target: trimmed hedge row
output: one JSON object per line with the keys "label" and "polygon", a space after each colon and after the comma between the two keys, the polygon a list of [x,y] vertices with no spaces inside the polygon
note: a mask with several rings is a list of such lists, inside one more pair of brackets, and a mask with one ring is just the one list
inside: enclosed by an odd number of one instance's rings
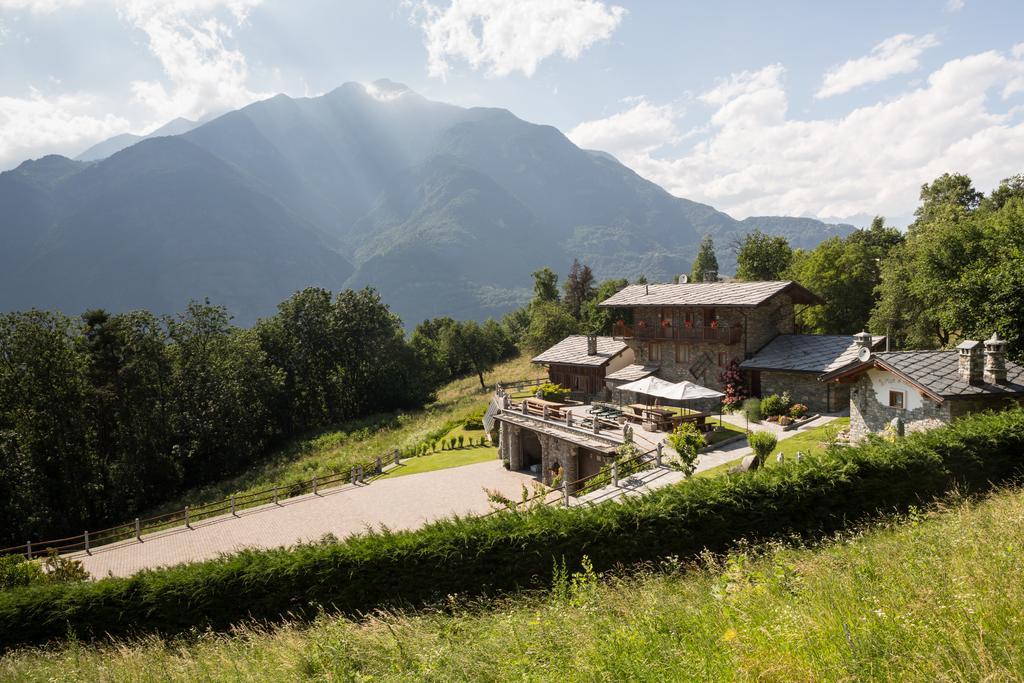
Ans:
{"label": "trimmed hedge row", "polygon": [[1024,458],[1024,410],[972,416],[949,427],[888,443],[881,440],[749,474],[695,480],[619,504],[572,509],[544,508],[536,511],[443,521],[413,532],[371,534],[340,543],[303,546],[287,550],[245,552],[213,561],[142,573],[131,578],[17,589],[0,593],[0,649],[75,635],[79,638],[158,631],[173,633],[200,626],[221,629],[246,618],[271,619],[314,614],[321,606],[354,613],[386,605],[417,605],[452,593],[475,594],[515,589],[548,580],[556,557],[577,564],[585,553],[598,570],[669,555],[692,556],[705,548],[722,551],[742,535],[755,540],[782,533],[828,533],[875,512],[926,502],[956,487],[976,492],[1019,475]]}

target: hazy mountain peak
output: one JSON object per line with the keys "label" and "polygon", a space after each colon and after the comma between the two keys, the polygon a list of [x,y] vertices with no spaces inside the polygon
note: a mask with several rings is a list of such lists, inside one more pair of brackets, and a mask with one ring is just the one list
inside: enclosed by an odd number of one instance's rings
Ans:
{"label": "hazy mountain peak", "polygon": [[371,83],[364,85],[366,92],[372,97],[381,101],[391,101],[409,95],[418,95],[406,85],[392,81],[388,79],[379,79]]}

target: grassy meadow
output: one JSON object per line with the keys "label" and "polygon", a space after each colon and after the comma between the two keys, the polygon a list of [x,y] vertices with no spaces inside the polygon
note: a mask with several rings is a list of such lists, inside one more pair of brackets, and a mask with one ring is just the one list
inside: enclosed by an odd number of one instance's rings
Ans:
{"label": "grassy meadow", "polygon": [[[186,505],[192,506],[219,501],[232,493],[243,494],[264,489],[278,484],[283,486],[349,469],[353,465],[367,462],[376,456],[419,443],[435,431],[448,426],[446,435],[471,434],[478,439],[482,432],[459,432],[459,423],[471,413],[485,408],[496,382],[538,377],[544,373],[529,362],[529,356],[521,356],[494,367],[484,378],[488,386],[486,391],[481,390],[479,379],[475,375],[453,381],[438,391],[438,400],[424,409],[398,414],[384,414],[337,425],[332,428],[293,442],[262,460],[240,475],[206,486],[191,490],[176,499],[147,512],[144,516],[182,509]],[[450,457],[436,462],[430,469],[441,469],[441,463],[448,462],[447,466],[469,463]],[[437,456],[450,453],[438,451]]]}
{"label": "grassy meadow", "polygon": [[250,626],[229,634],[197,633],[169,640],[154,636],[93,646],[71,643],[57,649],[26,649],[0,658],[0,680],[30,681],[476,680],[728,680],[821,681],[826,680],[995,681],[1024,679],[1024,491],[1006,489],[980,502],[956,501],[856,530],[812,547],[778,544],[766,547],[738,547],[732,553],[687,565],[670,560],[631,574],[600,576],[575,566],[546,592],[527,593],[511,599],[467,603],[454,596],[438,607],[409,613],[383,612],[355,621],[324,614],[312,624],[266,629]]}

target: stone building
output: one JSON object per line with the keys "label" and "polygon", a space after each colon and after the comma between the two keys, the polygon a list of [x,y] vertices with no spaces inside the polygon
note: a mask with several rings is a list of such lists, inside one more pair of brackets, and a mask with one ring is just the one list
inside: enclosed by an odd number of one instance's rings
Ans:
{"label": "stone building", "polygon": [[851,438],[859,439],[870,433],[883,432],[897,417],[907,431],[923,430],[948,423],[958,417],[981,410],[998,409],[1017,404],[1024,405],[1024,368],[1005,359],[1005,341],[995,336],[984,342],[966,340],[954,350],[864,353],[855,364],[823,374],[821,381],[850,387]]}
{"label": "stone building", "polygon": [[797,306],[822,304],[821,299],[797,283],[786,281],[763,282],[712,282],[636,285],[628,286],[599,304],[601,308],[616,309],[621,316],[613,325],[613,337],[625,341],[634,351],[636,363],[641,366],[657,366],[657,376],[670,381],[688,380],[709,388],[722,390],[721,372],[734,360],[741,363],[781,334],[796,333],[795,313]]}
{"label": "stone building", "polygon": [[507,469],[519,471],[536,466],[541,479],[546,484],[551,485],[556,474],[568,484],[568,494],[575,494],[580,481],[596,475],[603,466],[610,463],[622,441],[579,426],[539,416],[502,409],[493,417],[498,427],[498,454]]}
{"label": "stone building", "polygon": [[580,335],[572,335],[532,359],[533,363],[546,365],[550,381],[587,396],[594,396],[604,393],[606,374],[615,372],[633,363],[634,351],[622,341],[607,337]]}
{"label": "stone building", "polygon": [[789,392],[794,401],[806,404],[811,412],[836,412],[845,410],[849,406],[850,388],[848,384],[823,383],[818,379],[820,375],[832,372],[856,362],[861,349],[878,350],[885,344],[885,336],[875,336],[862,332],[852,337],[844,335],[809,335],[787,334],[779,335],[753,356],[739,365],[747,374],[753,393],[765,396]]}

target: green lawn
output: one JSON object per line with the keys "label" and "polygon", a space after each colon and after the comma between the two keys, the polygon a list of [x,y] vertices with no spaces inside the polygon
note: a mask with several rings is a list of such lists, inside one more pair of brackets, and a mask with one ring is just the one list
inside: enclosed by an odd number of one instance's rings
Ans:
{"label": "green lawn", "polygon": [[956,502],[934,511],[913,511],[907,517],[848,532],[840,539],[818,545],[742,547],[725,557],[707,556],[694,565],[670,558],[633,573],[597,576],[574,565],[577,576],[555,584],[550,592],[525,593],[501,599],[468,601],[453,595],[433,609],[377,612],[353,620],[325,614],[311,624],[249,625],[226,634],[200,631],[177,638],[149,636],[93,645],[80,642],[8,653],[0,659],[0,681],[282,681],[305,680],[387,681],[398,680],[449,681],[999,681],[1024,680],[1024,492],[1009,489],[979,503]]}
{"label": "green lawn", "polygon": [[496,448],[488,446],[482,447],[476,446],[406,459],[401,461],[400,466],[388,472],[380,478],[389,478],[456,467],[484,462],[497,459]]}
{"label": "green lawn", "polygon": [[[787,460],[792,460],[799,450],[806,454],[819,453],[825,450],[824,441],[830,434],[849,426],[849,417],[843,417],[835,420],[825,425],[811,429],[781,441],[763,466],[772,467],[777,465],[775,457],[779,452],[784,453]],[[698,473],[694,476],[701,477],[718,476],[727,473],[729,469],[740,463],[743,458],[739,458]]]}
{"label": "green lawn", "polygon": [[[711,432],[706,435],[706,440],[708,445],[714,445],[726,440],[745,433],[744,429],[736,426],[722,420],[720,430]],[[717,426],[720,424],[716,418],[712,423]]]}
{"label": "green lawn", "polygon": [[457,447],[453,450],[439,450],[426,455],[403,460],[399,467],[388,472],[383,478],[402,476],[411,474],[438,470],[483,462],[497,458],[497,451],[496,446],[489,445],[479,446],[468,446],[469,440],[477,442],[484,436],[484,430],[467,430],[460,426],[447,433],[443,439],[447,443],[450,438],[463,436],[465,445],[461,448]]}

